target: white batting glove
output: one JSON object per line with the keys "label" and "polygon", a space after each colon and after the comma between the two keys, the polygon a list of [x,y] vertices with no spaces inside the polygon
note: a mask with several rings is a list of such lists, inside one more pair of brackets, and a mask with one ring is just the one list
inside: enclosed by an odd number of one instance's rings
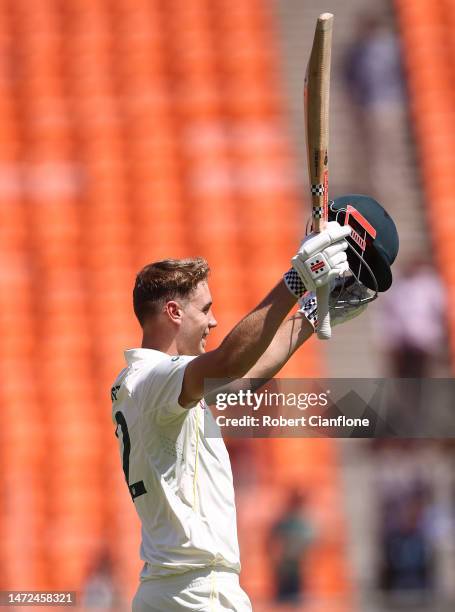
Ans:
{"label": "white batting glove", "polygon": [[351,226],[342,226],[335,221],[328,222],[325,229],[319,233],[312,233],[304,239],[297,253],[292,259],[292,265],[307,290],[313,291],[329,282],[333,278],[340,276],[349,269],[346,252],[348,244],[345,238],[351,234]]}
{"label": "white batting glove", "polygon": [[[337,288],[334,288],[330,295],[329,302],[329,308],[332,327],[346,322],[357,317],[366,310],[368,303],[364,302],[349,304],[342,308],[335,308],[340,299],[345,302],[349,302],[355,290],[355,297],[362,300],[368,296],[368,289],[360,287],[346,288],[341,291]],[[304,315],[316,330],[318,326],[317,296],[313,292],[309,292],[299,299],[299,312]]]}

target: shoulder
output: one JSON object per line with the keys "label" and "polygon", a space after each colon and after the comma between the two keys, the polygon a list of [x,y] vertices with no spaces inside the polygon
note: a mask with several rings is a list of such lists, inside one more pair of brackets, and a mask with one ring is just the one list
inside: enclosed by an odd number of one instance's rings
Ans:
{"label": "shoulder", "polygon": [[186,366],[195,356],[175,356],[149,349],[136,349],[131,353],[127,352],[126,356],[128,364],[128,386],[131,393],[141,403],[145,402],[149,406],[157,404],[171,404],[176,403],[180,394]]}
{"label": "shoulder", "polygon": [[196,357],[182,355],[174,356],[154,350],[152,355],[147,355],[145,359],[138,360],[132,364],[131,371],[136,373],[138,381],[144,378],[151,378],[162,379],[167,377],[171,377],[178,371],[185,368],[188,363]]}

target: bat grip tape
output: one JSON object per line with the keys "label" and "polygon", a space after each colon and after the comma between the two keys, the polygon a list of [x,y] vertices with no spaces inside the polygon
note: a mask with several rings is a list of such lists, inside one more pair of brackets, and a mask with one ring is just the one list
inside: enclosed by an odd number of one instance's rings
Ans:
{"label": "bat grip tape", "polygon": [[330,283],[327,283],[316,290],[317,299],[318,317],[318,324],[317,335],[319,339],[326,340],[331,338],[331,329],[330,320],[329,305]]}

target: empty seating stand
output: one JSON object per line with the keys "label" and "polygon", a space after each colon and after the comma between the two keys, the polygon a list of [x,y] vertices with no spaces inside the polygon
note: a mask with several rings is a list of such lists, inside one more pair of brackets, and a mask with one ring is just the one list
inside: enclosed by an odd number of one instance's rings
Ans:
{"label": "empty seating stand", "polygon": [[[138,268],[158,258],[204,255],[212,267],[211,283],[218,323],[212,346],[278,281],[301,237],[304,224],[292,152],[283,118],[274,24],[266,1],[233,2],[225,0],[69,0],[62,2],[39,0],[0,3],[0,231],[4,259],[0,276],[0,361],[3,422],[0,431],[2,465],[6,465],[0,476],[7,498],[0,511],[0,588],[81,589],[90,565],[107,548],[114,562],[117,582],[129,598],[137,583],[139,527],[123,478],[110,414],[109,389],[116,374],[123,366],[122,350],[140,344],[140,332],[132,314],[131,291]],[[271,595],[270,570],[264,550],[267,530],[286,490],[298,481],[312,489],[316,498],[338,509],[322,518],[330,534],[341,526],[336,449],[330,441],[266,440],[254,446],[269,469],[262,471],[264,498],[276,500],[257,524],[257,538],[247,538],[255,512],[240,517],[244,582],[258,600]],[[310,580],[316,595],[349,598],[344,541],[337,538],[320,542]],[[316,341],[311,341],[282,372],[285,377],[315,377],[324,373]],[[318,456],[321,469],[316,473],[307,469]]]}

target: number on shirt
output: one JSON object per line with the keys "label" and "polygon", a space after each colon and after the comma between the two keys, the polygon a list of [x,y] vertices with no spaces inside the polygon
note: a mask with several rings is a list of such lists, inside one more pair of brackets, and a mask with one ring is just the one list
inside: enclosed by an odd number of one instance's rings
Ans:
{"label": "number on shirt", "polygon": [[[128,487],[133,501],[134,499],[147,492],[143,481],[142,480],[130,485],[129,482],[129,459],[131,447],[130,439],[126,419],[121,411],[117,411],[115,414],[115,419],[120,429],[122,435],[123,453],[122,464],[123,462],[123,469],[126,481]],[[117,427],[115,434],[118,438],[118,429]]]}

